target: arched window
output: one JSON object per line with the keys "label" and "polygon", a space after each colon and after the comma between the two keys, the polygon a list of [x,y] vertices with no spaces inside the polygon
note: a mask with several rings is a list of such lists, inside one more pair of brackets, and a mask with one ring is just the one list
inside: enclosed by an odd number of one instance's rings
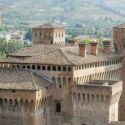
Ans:
{"label": "arched window", "polygon": [[35,65],[32,65],[32,69],[35,69]]}
{"label": "arched window", "polygon": [[71,83],[72,79],[70,78],[68,78],[68,83]]}
{"label": "arched window", "polygon": [[7,103],[7,99],[5,97],[4,102]]}
{"label": "arched window", "polygon": [[18,64],[17,66],[18,70],[20,67]]}
{"label": "arched window", "polygon": [[92,101],[95,101],[95,96],[96,95],[92,94]]}
{"label": "arched window", "polygon": [[66,71],[66,67],[63,67],[63,71]]}
{"label": "arched window", "polygon": [[58,70],[59,71],[61,71],[61,67],[59,65]]}
{"label": "arched window", "polygon": [[40,66],[38,64],[37,69],[38,70],[40,70]]}
{"label": "arched window", "polygon": [[58,102],[56,102],[56,112],[61,112],[61,104],[58,100]]}
{"label": "arched window", "polygon": [[56,67],[54,65],[53,67],[53,71],[56,71]]}
{"label": "arched window", "polygon": [[42,66],[42,70],[46,70],[46,67],[44,66]]}
{"label": "arched window", "polygon": [[0,105],[2,108],[3,104],[3,101],[0,97]]}
{"label": "arched window", "polygon": [[15,100],[15,104],[17,107],[18,103],[18,100],[16,98]]}
{"label": "arched window", "polygon": [[24,100],[20,99],[20,103],[24,102],[22,101]]}
{"label": "arched window", "polygon": [[81,101],[81,96],[79,92],[78,95],[78,101]]}
{"label": "arched window", "polygon": [[27,66],[27,69],[30,69],[30,66]]}
{"label": "arched window", "polygon": [[71,71],[71,67],[68,67],[68,71]]}
{"label": "arched window", "polygon": [[59,88],[62,88],[61,84],[60,86],[59,84]]}
{"label": "arched window", "polygon": [[96,101],[99,101],[99,95],[96,95]]}
{"label": "arched window", "polygon": [[24,64],[22,68],[25,69],[25,65]]}
{"label": "arched window", "polygon": [[51,68],[50,66],[49,66],[47,66],[47,70],[49,70],[50,72]]}
{"label": "arched window", "polygon": [[12,103],[12,99],[10,99],[10,105],[12,105],[13,101]]}

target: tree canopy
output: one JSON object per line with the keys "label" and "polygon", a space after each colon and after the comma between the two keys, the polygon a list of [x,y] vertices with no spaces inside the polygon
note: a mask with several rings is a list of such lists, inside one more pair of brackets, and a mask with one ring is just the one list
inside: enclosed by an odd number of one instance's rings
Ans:
{"label": "tree canopy", "polygon": [[0,57],[5,57],[6,55],[19,50],[20,49],[24,47],[23,43],[20,41],[10,41],[8,42],[4,39],[0,39]]}

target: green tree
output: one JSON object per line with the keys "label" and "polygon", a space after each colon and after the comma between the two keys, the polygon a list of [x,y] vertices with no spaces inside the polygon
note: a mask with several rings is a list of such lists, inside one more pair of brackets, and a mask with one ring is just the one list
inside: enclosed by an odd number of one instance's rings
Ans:
{"label": "green tree", "polygon": [[22,48],[24,47],[22,42],[20,41],[9,41],[11,42],[5,44],[8,44],[6,46],[6,50],[9,55],[11,53],[17,51]]}
{"label": "green tree", "polygon": [[29,28],[26,34],[26,39],[30,40],[31,42],[32,38],[32,30],[30,29]]}
{"label": "green tree", "polygon": [[86,39],[81,39],[77,42],[80,43],[84,43],[88,44],[94,41],[94,39],[88,38],[84,38]]}
{"label": "green tree", "polygon": [[24,47],[24,46],[21,41],[10,41],[8,42],[4,39],[0,39],[0,57],[5,57],[5,55],[6,55],[19,50],[20,49]]}

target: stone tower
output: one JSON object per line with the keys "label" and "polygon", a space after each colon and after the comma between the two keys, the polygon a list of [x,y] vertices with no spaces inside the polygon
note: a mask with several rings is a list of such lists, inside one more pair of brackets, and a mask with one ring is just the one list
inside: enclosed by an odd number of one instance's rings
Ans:
{"label": "stone tower", "polygon": [[65,28],[63,26],[55,24],[46,24],[39,26],[32,29],[33,43],[33,45],[38,44],[55,44],[64,45],[65,43]]}
{"label": "stone tower", "polygon": [[[123,52],[123,56],[124,58],[125,53],[124,48],[125,50],[125,24],[120,24],[122,25],[119,25],[113,28],[113,36],[115,48],[116,51],[121,52],[121,55]],[[121,77],[121,78],[123,82],[123,88],[122,95],[120,99],[120,103],[119,108],[120,106],[119,115],[119,120],[121,121],[125,121],[125,58],[122,59]],[[121,51],[122,49],[122,53]]]}
{"label": "stone tower", "polygon": [[122,47],[125,46],[125,24],[120,24],[122,25],[119,25],[113,28],[113,38],[116,49],[120,50],[124,48]]}

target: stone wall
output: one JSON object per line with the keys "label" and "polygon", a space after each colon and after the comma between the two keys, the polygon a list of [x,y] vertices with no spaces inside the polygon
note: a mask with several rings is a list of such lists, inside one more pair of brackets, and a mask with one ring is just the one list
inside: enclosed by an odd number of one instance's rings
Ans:
{"label": "stone wall", "polygon": [[55,44],[64,45],[65,43],[65,30],[63,29],[54,29],[53,40],[53,44]]}
{"label": "stone wall", "polygon": [[65,43],[65,30],[64,29],[60,29],[46,28],[33,28],[32,32],[33,40],[33,44],[58,44],[56,45],[60,44],[58,45],[64,45]]}
{"label": "stone wall", "polygon": [[125,125],[125,122],[113,122],[111,123],[109,124],[111,125]]}
{"label": "stone wall", "polygon": [[121,63],[117,63],[119,64],[113,64],[106,66],[91,67],[79,70],[81,69],[76,70],[78,69],[76,69],[74,70],[73,75],[74,81],[78,84],[82,84],[86,82],[89,82],[91,80],[116,80],[116,81],[121,79],[121,65],[122,67]]}
{"label": "stone wall", "polygon": [[103,105],[98,103],[94,104],[90,103],[92,104],[88,104],[81,106],[78,105],[78,107],[74,107],[74,110],[76,110],[74,113],[73,121],[73,125],[83,125],[81,124],[85,125],[83,124],[88,125],[108,125],[109,123],[109,118],[108,120],[109,116],[108,105]]}
{"label": "stone wall", "polygon": [[111,82],[102,84],[102,82],[98,82],[97,81],[82,85],[77,85],[76,87],[72,88],[72,93],[73,111],[73,125],[85,125],[107,125],[112,121],[118,121],[118,105],[122,90],[122,82],[114,82],[114,84]]}
{"label": "stone wall", "polygon": [[114,45],[115,43],[120,51],[121,49],[121,47],[122,49],[125,44],[125,28],[123,27],[124,28],[119,28],[117,27],[113,29],[113,35]]}

